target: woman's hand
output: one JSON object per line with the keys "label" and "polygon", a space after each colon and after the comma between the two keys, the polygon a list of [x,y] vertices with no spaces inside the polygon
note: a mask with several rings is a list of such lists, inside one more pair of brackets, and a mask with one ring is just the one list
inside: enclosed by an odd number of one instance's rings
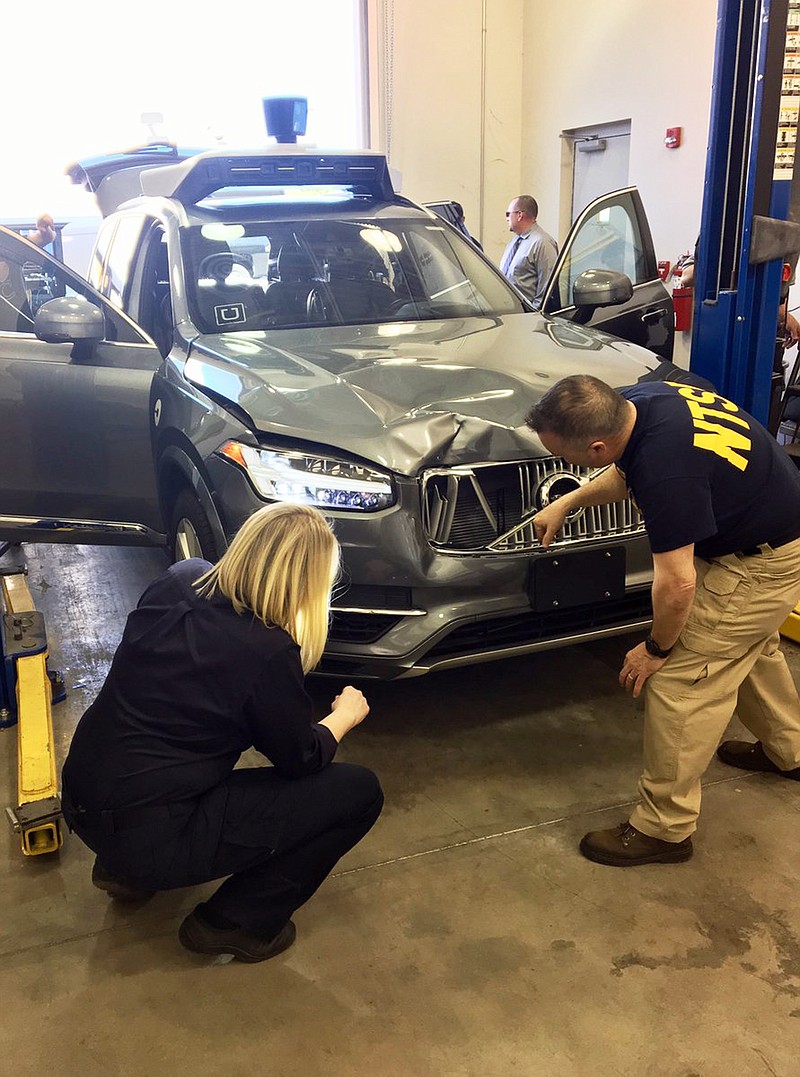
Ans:
{"label": "woman's hand", "polygon": [[331,713],[319,723],[330,729],[338,743],[352,729],[363,721],[369,712],[369,706],[365,697],[360,690],[348,685],[334,699],[331,706]]}
{"label": "woman's hand", "polygon": [[335,698],[332,704],[332,712],[341,712],[352,716],[351,728],[361,723],[368,713],[370,708],[366,699],[362,692],[354,687],[348,685]]}

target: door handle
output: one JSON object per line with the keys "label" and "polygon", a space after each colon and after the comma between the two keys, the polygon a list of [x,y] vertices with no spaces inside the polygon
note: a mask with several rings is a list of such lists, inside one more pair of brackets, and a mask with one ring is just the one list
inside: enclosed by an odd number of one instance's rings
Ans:
{"label": "door handle", "polygon": [[644,323],[650,323],[663,320],[666,313],[662,308],[659,308],[654,310],[648,311],[641,315],[641,321]]}

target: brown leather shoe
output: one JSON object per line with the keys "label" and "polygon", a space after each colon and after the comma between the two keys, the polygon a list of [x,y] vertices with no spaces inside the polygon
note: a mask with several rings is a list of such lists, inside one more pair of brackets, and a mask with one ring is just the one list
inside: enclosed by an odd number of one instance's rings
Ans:
{"label": "brown leather shoe", "polygon": [[93,885],[106,893],[113,899],[122,902],[137,903],[143,903],[151,899],[157,891],[153,890],[144,890],[127,881],[112,875],[100,864],[99,860],[95,859],[91,877]]}
{"label": "brown leather shoe", "polygon": [[178,936],[183,946],[193,952],[212,955],[221,954],[231,954],[240,961],[252,963],[259,962],[275,956],[292,945],[296,937],[296,927],[290,919],[273,938],[266,939],[253,934],[240,927],[232,928],[218,928],[211,925],[199,914],[197,908],[186,917],[180,926]]}
{"label": "brown leather shoe", "polygon": [[776,773],[788,779],[800,781],[800,767],[789,770],[782,770],[767,756],[760,741],[750,742],[735,740],[730,740],[722,743],[718,748],[716,753],[719,759],[729,765],[742,769],[753,771]]}
{"label": "brown leather shoe", "polygon": [[648,836],[639,831],[627,821],[614,828],[590,832],[584,836],[579,847],[580,851],[586,858],[598,863],[613,866],[634,866],[652,863],[674,863],[687,861],[693,854],[693,847],[691,837],[677,843],[669,842]]}

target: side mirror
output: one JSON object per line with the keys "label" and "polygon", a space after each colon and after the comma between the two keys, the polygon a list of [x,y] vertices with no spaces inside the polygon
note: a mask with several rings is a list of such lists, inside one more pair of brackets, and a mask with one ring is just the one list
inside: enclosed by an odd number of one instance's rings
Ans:
{"label": "side mirror", "polygon": [[595,308],[616,305],[626,302],[632,298],[633,288],[630,278],[616,270],[592,269],[581,273],[574,282],[573,301],[575,306]]}
{"label": "side mirror", "polygon": [[53,299],[43,304],[36,313],[34,321],[34,332],[37,338],[49,343],[95,343],[104,339],[106,334],[104,313],[100,308],[82,296],[73,296]]}

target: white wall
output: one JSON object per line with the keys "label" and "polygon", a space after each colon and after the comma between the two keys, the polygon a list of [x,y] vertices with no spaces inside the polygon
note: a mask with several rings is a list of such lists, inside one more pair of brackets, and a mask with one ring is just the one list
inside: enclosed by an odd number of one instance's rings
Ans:
{"label": "white wall", "polygon": [[[403,193],[418,200],[452,197],[464,202],[468,223],[478,232],[489,255],[498,260],[507,236],[503,213],[511,196],[527,192],[539,199],[541,223],[562,240],[567,226],[561,203],[569,204],[569,173],[562,169],[562,130],[617,120],[631,119],[630,180],[640,187],[653,231],[658,256],[673,261],[695,242],[700,220],[716,21],[716,0],[609,0],[602,4],[576,0],[414,0],[371,0],[373,103],[373,146],[386,149],[383,83],[387,61],[380,36],[387,23],[393,27],[390,161],[403,175]],[[675,151],[664,148],[666,127],[683,127],[683,145]]]}
{"label": "white wall", "polygon": [[503,213],[519,182],[522,148],[521,144],[524,0],[487,0],[485,8],[480,0],[369,0],[372,147],[388,152],[390,164],[402,174],[402,193],[419,202],[453,197],[462,203],[472,233],[492,243],[496,231],[502,236]]}
{"label": "white wall", "polygon": [[[521,183],[539,198],[541,221],[563,236],[567,228],[561,195],[565,186],[559,137],[563,130],[625,119],[631,120],[630,182],[639,187],[652,229],[658,257],[673,261],[694,244],[700,225],[716,24],[716,0],[614,0],[600,5],[581,0],[559,0],[556,20],[549,0],[525,0],[523,93],[525,105]],[[667,127],[682,127],[682,146],[668,150],[663,143]]]}

